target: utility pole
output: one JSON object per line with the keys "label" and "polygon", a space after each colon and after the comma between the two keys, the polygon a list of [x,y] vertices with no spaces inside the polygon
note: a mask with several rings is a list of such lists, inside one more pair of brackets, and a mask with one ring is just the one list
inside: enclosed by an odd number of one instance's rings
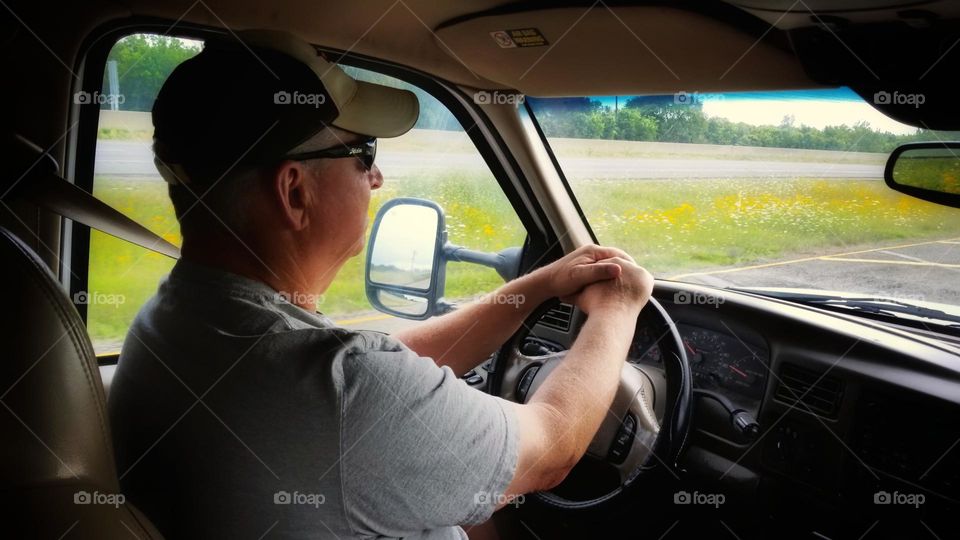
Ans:
{"label": "utility pole", "polygon": [[110,110],[115,111],[119,109],[119,83],[117,71],[117,60],[111,60],[107,62],[108,83],[109,89],[109,98]]}

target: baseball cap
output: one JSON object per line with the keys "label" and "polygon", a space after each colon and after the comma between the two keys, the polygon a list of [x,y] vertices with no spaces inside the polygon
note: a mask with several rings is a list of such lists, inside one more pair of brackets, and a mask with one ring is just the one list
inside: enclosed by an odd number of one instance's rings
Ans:
{"label": "baseball cap", "polygon": [[163,178],[170,184],[212,183],[229,172],[282,159],[284,155],[329,125],[369,137],[397,137],[412,128],[420,114],[416,95],[406,90],[355,80],[306,42],[289,33],[271,30],[246,30],[227,37],[207,40],[201,52],[177,66],[161,88],[152,110],[155,162]]}

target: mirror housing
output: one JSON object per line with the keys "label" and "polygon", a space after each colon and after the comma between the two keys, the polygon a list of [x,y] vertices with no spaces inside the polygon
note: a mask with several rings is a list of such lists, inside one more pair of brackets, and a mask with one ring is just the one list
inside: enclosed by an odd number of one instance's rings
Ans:
{"label": "mirror housing", "polygon": [[432,201],[414,198],[396,198],[385,203],[378,212],[372,228],[365,266],[365,287],[368,300],[376,310],[403,318],[421,320],[446,312],[449,308],[442,300],[445,283],[445,263],[443,252],[446,241],[445,214],[439,205]]}
{"label": "mirror housing", "polygon": [[888,187],[894,190],[919,199],[951,207],[960,207],[960,142],[920,142],[904,144],[898,147],[889,156],[884,173],[884,179]]}
{"label": "mirror housing", "polygon": [[374,221],[368,246],[365,270],[365,285],[368,302],[379,311],[405,319],[422,320],[451,311],[455,306],[443,299],[446,276],[446,264],[450,261],[477,264],[494,269],[505,282],[516,278],[520,272],[522,247],[509,247],[495,253],[482,252],[451,244],[447,240],[444,212],[438,204],[429,200],[414,198],[397,198],[387,202],[380,208]]}

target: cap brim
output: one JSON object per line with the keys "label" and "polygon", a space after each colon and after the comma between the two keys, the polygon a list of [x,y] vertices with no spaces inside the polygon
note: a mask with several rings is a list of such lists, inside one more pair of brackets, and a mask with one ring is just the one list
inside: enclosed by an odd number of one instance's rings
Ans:
{"label": "cap brim", "polygon": [[415,94],[409,91],[356,80],[357,90],[354,96],[341,111],[339,116],[331,123],[335,126],[356,133],[381,138],[397,137],[409,131],[415,124],[419,115],[419,103]]}

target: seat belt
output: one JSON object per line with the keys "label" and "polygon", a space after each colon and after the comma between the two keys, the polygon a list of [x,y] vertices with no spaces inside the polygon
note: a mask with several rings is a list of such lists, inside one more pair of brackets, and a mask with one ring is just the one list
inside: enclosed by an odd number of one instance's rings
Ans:
{"label": "seat belt", "polygon": [[5,167],[1,198],[19,198],[79,223],[147,249],[175,259],[181,257],[179,248],[102,201],[61,177],[57,161],[40,147],[18,134],[13,134],[7,148],[13,148],[13,168]]}

